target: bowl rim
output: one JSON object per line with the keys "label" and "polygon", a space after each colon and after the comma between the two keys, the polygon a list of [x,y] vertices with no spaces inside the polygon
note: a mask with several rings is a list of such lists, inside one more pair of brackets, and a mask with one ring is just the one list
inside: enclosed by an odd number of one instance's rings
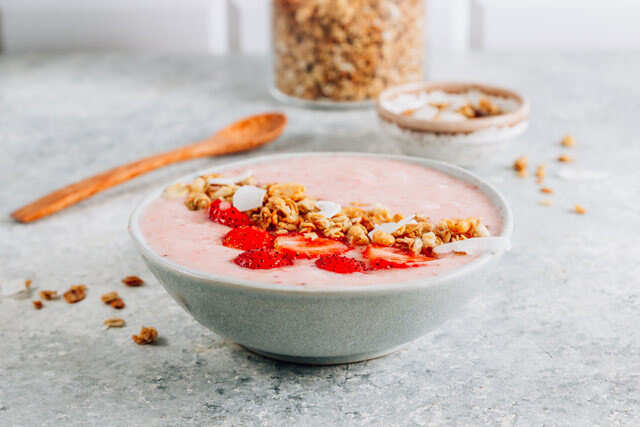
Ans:
{"label": "bowl rim", "polygon": [[477,271],[494,259],[500,257],[502,253],[487,253],[453,271],[440,275],[408,281],[365,284],[352,287],[331,285],[320,285],[306,286],[287,284],[279,284],[249,280],[198,271],[172,261],[157,254],[144,239],[139,224],[141,216],[148,204],[160,197],[167,186],[180,182],[187,182],[206,173],[247,166],[252,164],[280,159],[315,156],[334,156],[365,157],[409,162],[437,170],[472,185],[485,194],[496,207],[502,218],[502,229],[499,236],[511,239],[513,231],[513,214],[504,196],[490,184],[467,170],[444,162],[410,156],[353,152],[295,152],[264,155],[236,161],[226,162],[185,175],[153,190],[136,205],[129,218],[128,230],[137,249],[146,260],[191,279],[208,282],[213,285],[235,288],[241,290],[257,290],[265,292],[296,294],[313,294],[336,295],[368,293],[395,293],[401,291],[408,291],[437,286],[448,283]]}
{"label": "bowl rim", "polygon": [[[385,90],[379,95],[376,105],[378,116],[383,120],[393,123],[402,128],[418,132],[443,133],[447,134],[470,133],[494,127],[502,128],[514,126],[528,119],[530,108],[528,101],[521,95],[515,91],[502,87],[476,82],[438,81],[430,81],[428,82],[415,82],[391,87]],[[446,92],[455,93],[475,90],[492,95],[516,100],[519,104],[518,108],[510,113],[478,118],[471,120],[452,122],[431,120],[415,118],[392,112],[383,105],[386,100],[401,93],[410,93],[439,90]]]}

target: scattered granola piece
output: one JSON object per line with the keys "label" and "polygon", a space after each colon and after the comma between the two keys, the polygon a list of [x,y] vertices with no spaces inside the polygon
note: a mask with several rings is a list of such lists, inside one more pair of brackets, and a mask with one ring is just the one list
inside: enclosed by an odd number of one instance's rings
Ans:
{"label": "scattered granola piece", "polygon": [[128,286],[132,287],[136,287],[140,286],[144,284],[144,282],[140,277],[136,276],[131,275],[133,276],[128,276],[122,279],[122,283]]}
{"label": "scattered granola piece", "polygon": [[119,298],[118,293],[114,291],[115,292],[110,292],[106,293],[101,296],[101,300],[106,304],[108,304],[115,300]]}
{"label": "scattered granola piece", "polygon": [[85,285],[72,285],[69,290],[66,291],[63,295],[64,299],[70,304],[76,303],[83,300],[86,296],[85,292],[87,288]]}
{"label": "scattered granola piece", "polygon": [[553,204],[553,200],[549,199],[544,199],[540,201],[540,204],[543,206],[552,206]]}
{"label": "scattered granola piece", "polygon": [[563,154],[558,157],[558,161],[566,163],[574,161],[573,160],[573,158],[567,155]]}
{"label": "scattered granola piece", "polygon": [[120,328],[126,325],[124,319],[123,319],[115,317],[108,319],[104,321],[104,325],[108,328]]}
{"label": "scattered granola piece", "polygon": [[32,301],[33,305],[36,310],[38,310],[42,309],[43,305],[43,303],[39,300],[34,300],[36,301]]}
{"label": "scattered granola piece", "polygon": [[514,161],[513,167],[520,177],[526,177],[527,173],[528,159],[526,156],[521,156]]}
{"label": "scattered granola piece", "polygon": [[140,331],[138,335],[132,335],[132,340],[137,344],[142,345],[151,344],[157,337],[158,333],[156,329],[152,327],[143,326]]}
{"label": "scattered granola piece", "polygon": [[575,205],[574,209],[575,213],[580,214],[582,215],[586,213],[586,210],[580,205]]}
{"label": "scattered granola piece", "polygon": [[561,144],[566,147],[572,147],[576,144],[574,139],[572,135],[570,134],[568,134],[562,139]]}
{"label": "scattered granola piece", "polygon": [[537,181],[538,183],[542,183],[546,175],[546,166],[544,165],[538,165],[536,172]]}
{"label": "scattered granola piece", "polygon": [[110,306],[116,309],[122,309],[126,306],[125,305],[124,301],[120,298],[119,297],[109,302]]}
{"label": "scattered granola piece", "polygon": [[30,289],[32,282],[32,280],[28,279],[27,281],[26,279],[24,285],[26,289]]}
{"label": "scattered granola piece", "polygon": [[553,190],[551,188],[547,187],[542,187],[540,190],[542,193],[551,194],[553,193]]}
{"label": "scattered granola piece", "polygon": [[57,291],[53,290],[43,290],[39,292],[39,294],[40,298],[44,300],[50,301],[51,300],[56,300],[60,298],[60,296]]}

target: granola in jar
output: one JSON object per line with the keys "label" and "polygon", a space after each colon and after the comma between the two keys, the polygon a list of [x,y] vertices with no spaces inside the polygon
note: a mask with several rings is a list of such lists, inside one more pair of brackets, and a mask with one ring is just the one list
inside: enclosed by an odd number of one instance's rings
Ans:
{"label": "granola in jar", "polygon": [[274,92],[278,98],[306,100],[313,102],[354,103],[374,100],[383,89],[393,85],[422,80],[424,61],[424,0],[273,0],[273,52]]}

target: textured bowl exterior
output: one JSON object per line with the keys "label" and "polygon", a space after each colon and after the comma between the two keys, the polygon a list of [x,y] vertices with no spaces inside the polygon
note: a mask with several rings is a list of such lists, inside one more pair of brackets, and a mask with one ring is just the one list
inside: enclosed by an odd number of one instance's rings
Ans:
{"label": "textured bowl exterior", "polygon": [[394,124],[379,118],[378,123],[384,134],[398,141],[400,149],[406,155],[442,161],[465,167],[469,167],[480,164],[491,163],[500,158],[499,154],[511,145],[518,136],[525,132],[528,127],[528,122],[523,122],[511,128],[502,129],[494,134],[486,134],[469,135],[465,134],[455,135],[440,135],[427,132],[419,132],[403,129]]}
{"label": "textured bowl exterior", "polygon": [[[350,287],[346,275],[344,287],[319,287],[309,288],[293,285],[280,285],[248,282],[192,271],[156,255],[144,241],[138,226],[140,215],[147,203],[159,196],[158,190],[140,204],[132,215],[129,228],[134,241],[151,271],[174,299],[200,323],[218,334],[252,350],[270,357],[299,363],[326,364],[354,362],[384,355],[418,338],[439,325],[462,307],[485,283],[487,266],[502,254],[487,254],[452,273],[411,283],[388,283]],[[509,237],[512,229],[511,213],[503,198],[488,185],[462,169],[437,162],[394,156],[377,157],[405,160],[442,170],[464,180],[475,184],[490,197],[499,209],[503,220],[503,236]],[[296,154],[263,157],[230,165],[235,167],[282,157],[295,157]],[[339,153],[340,155],[377,156],[360,153]],[[305,153],[300,156],[332,154],[328,153]]]}

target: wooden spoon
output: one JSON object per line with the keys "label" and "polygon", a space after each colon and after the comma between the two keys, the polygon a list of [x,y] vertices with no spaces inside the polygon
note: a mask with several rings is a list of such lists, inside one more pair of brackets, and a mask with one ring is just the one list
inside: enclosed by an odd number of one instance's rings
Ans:
{"label": "wooden spoon", "polygon": [[149,157],[106,171],[53,192],[15,211],[11,215],[15,220],[26,223],[31,222],[56,212],[87,198],[99,192],[129,180],[137,176],[167,165],[200,157],[224,155],[253,149],[269,142],[280,136],[287,122],[286,116],[281,113],[268,113],[251,116],[236,122],[204,140],[185,147],[181,147],[164,153]]}

